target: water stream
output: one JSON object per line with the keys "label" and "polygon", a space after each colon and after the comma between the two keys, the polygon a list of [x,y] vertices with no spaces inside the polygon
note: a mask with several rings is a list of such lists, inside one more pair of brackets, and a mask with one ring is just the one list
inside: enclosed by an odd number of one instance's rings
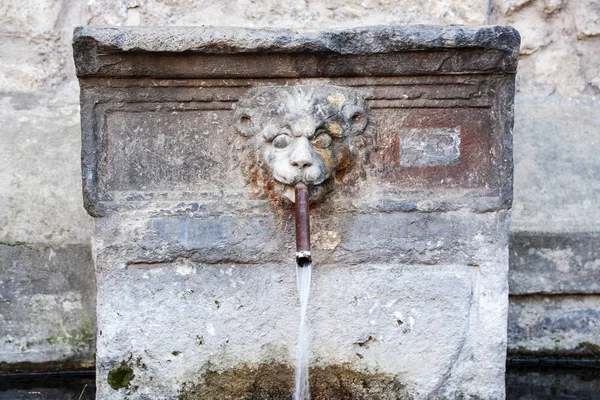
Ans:
{"label": "water stream", "polygon": [[297,341],[296,354],[295,379],[295,390],[293,400],[310,400],[309,381],[309,368],[308,361],[310,350],[309,332],[306,320],[306,313],[309,296],[312,268],[312,264],[308,263],[303,266],[296,266],[297,285],[300,299],[300,320],[299,333]]}

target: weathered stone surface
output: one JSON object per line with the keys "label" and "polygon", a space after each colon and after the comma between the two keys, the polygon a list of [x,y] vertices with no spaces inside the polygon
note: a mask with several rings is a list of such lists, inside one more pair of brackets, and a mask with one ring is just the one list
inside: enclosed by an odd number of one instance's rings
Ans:
{"label": "weathered stone surface", "polygon": [[[81,192],[78,151],[81,143],[77,110],[71,107],[45,108],[28,97],[8,96],[2,99],[7,104],[6,108],[0,109],[0,128],[2,144],[0,148],[0,242],[12,244],[17,243],[40,243],[58,247],[70,244],[87,243],[92,230],[92,221],[81,206],[80,192]],[[48,153],[50,148],[52,155],[47,157],[40,156]]]}
{"label": "weathered stone surface", "polygon": [[[363,87],[375,86],[367,97],[371,111],[369,115],[370,124],[362,138],[358,168],[352,168],[352,174],[340,175],[339,189],[334,193],[341,203],[348,202],[348,198],[367,197],[359,192],[377,194],[365,200],[338,207],[388,210],[452,210],[468,208],[482,211],[506,207],[510,201],[511,187],[502,178],[511,174],[508,162],[511,143],[505,136],[485,136],[491,130],[491,116],[485,109],[494,106],[489,96],[494,92],[508,100],[512,92],[504,78],[481,78],[488,90],[477,92],[477,85],[470,83],[476,91],[473,96],[463,94],[461,77],[423,78],[398,78],[395,84],[390,78],[348,79],[339,77],[334,83]],[[112,94],[105,82],[86,78],[82,114],[84,131],[96,133],[83,136],[83,149],[85,200],[88,211],[98,216],[115,207],[124,207],[134,201],[157,199],[168,201],[203,198],[218,207],[222,193],[218,183],[227,180],[226,196],[240,197],[251,188],[255,196],[265,195],[264,183],[246,169],[229,167],[243,163],[243,139],[226,135],[236,101],[250,83],[245,80],[211,80],[209,86],[194,89],[204,97],[189,100],[190,90],[158,87],[150,80],[118,81],[117,86],[130,88],[125,93],[119,89]],[[460,164],[451,169],[434,168],[414,168],[403,166],[398,136],[408,129],[428,129],[436,125],[458,129],[465,144]],[[175,117],[181,136],[170,135],[164,120],[171,122]],[[156,102],[166,93],[173,102],[166,103],[158,114]],[[356,185],[356,179],[359,174],[371,176],[364,186]],[[139,139],[133,142],[124,140],[132,129]],[[479,139],[487,141],[485,149],[473,146]],[[163,147],[170,150],[163,156],[155,156]],[[123,121],[124,117],[140,123],[135,126]],[[437,93],[444,87],[450,92],[443,96]],[[164,84],[183,85],[177,81],[163,81]],[[438,192],[437,196],[423,197],[433,191]],[[511,126],[503,125],[501,129],[507,133]],[[254,83],[269,84],[266,79]],[[145,118],[156,123],[148,124]],[[367,162],[368,154],[373,162]]]}
{"label": "weathered stone surface", "polygon": [[511,294],[515,295],[534,294],[589,294],[600,293],[600,235],[592,233],[553,234],[533,233],[516,233],[511,235],[509,285]]}
{"label": "weathered stone surface", "polygon": [[247,26],[256,27],[274,26],[283,28],[302,29],[321,29],[380,24],[392,25],[403,24],[484,24],[487,10],[486,3],[479,0],[445,0],[431,4],[421,0],[417,1],[379,2],[371,0],[352,0],[346,1],[336,0],[327,2],[312,0],[300,3],[273,3],[265,1],[237,0],[226,0],[215,3],[209,0],[202,0],[189,4],[178,1],[168,2],[146,2],[142,3],[110,2],[103,0],[94,0],[87,3],[86,10],[90,25],[185,25]]}
{"label": "weathered stone surface", "polygon": [[493,0],[491,4],[490,23],[512,25],[522,33],[521,54],[517,84],[517,91],[528,96],[534,95],[542,97],[541,101],[546,103],[548,95],[557,95],[561,97],[577,97],[598,96],[600,92],[598,73],[600,69],[600,58],[596,56],[600,50],[600,43],[596,37],[600,31],[599,9],[598,0],[583,0],[575,2],[554,0],[548,1],[513,1]]}
{"label": "weathered stone surface", "polygon": [[[88,27],[78,28],[74,34],[74,55],[78,76],[147,77],[174,78],[210,78],[309,77],[410,75],[419,73],[438,74],[461,71],[486,72],[497,70],[515,73],[518,56],[517,46],[520,40],[518,33],[509,27],[426,27],[373,27],[321,32],[291,32],[287,30],[259,30],[235,28],[98,28]],[[299,54],[293,58],[286,57],[290,52]],[[144,67],[144,63],[153,63],[153,68]],[[247,53],[256,57],[241,57]],[[404,53],[412,53],[407,60]],[[415,57],[419,62],[408,62]],[[434,52],[422,51],[436,48]],[[82,59],[81,54],[91,54]]]}
{"label": "weathered stone surface", "polygon": [[78,246],[34,248],[24,245],[9,246],[2,244],[0,248],[0,274],[3,288],[0,298],[0,359],[3,364],[0,368],[3,372],[19,371],[52,370],[58,366],[54,362],[62,363],[61,367],[80,368],[88,368],[94,364],[95,344],[95,282],[89,246]]}
{"label": "weathered stone surface", "polygon": [[[253,85],[271,85],[284,77],[287,84],[301,84],[309,77],[329,78],[329,84],[354,87],[364,93],[370,112],[364,147],[363,173],[371,177],[361,189],[353,176],[341,177],[345,193],[336,194],[341,200],[362,189],[356,197],[367,198],[370,203],[386,200],[401,202],[396,208],[423,209],[415,200],[429,194],[430,209],[462,209],[493,210],[509,206],[512,195],[510,162],[511,156],[510,121],[492,121],[495,112],[510,115],[513,92],[512,73],[516,66],[515,51],[519,35],[510,28],[373,27],[361,29],[304,34],[272,30],[190,28],[172,29],[172,37],[182,37],[182,43],[173,46],[165,44],[169,29],[128,29],[121,31],[111,28],[83,28],[75,33],[75,56],[82,87],[82,107],[84,187],[86,208],[94,215],[100,215],[145,191],[144,196],[180,200],[186,191],[214,200],[220,197],[219,181],[229,180],[228,193],[235,196],[256,182],[241,179],[240,169],[229,166],[238,165],[243,142],[226,136],[231,122],[226,117]],[[409,129],[431,129],[436,127],[460,130],[464,149],[455,168],[420,168],[402,166],[398,135]],[[183,136],[166,135],[174,117]],[[115,81],[100,78],[107,76],[129,77],[133,75],[140,78]],[[132,143],[123,139],[133,129],[140,138]],[[184,144],[193,140],[203,151],[193,152]],[[154,156],[163,145],[169,150],[166,156]],[[225,46],[228,36],[236,34],[236,39]],[[469,72],[468,78],[453,73],[458,71]],[[502,135],[490,135],[490,129],[498,129]],[[509,74],[488,74],[492,71],[505,71]],[[190,176],[193,165],[200,172]],[[476,50],[479,39],[484,50]],[[254,34],[260,41],[250,40]],[[176,77],[189,79],[164,80]],[[364,196],[370,192],[379,196]],[[368,153],[372,162],[365,161]]]}
{"label": "weathered stone surface", "polygon": [[[93,222],[82,206],[79,157],[81,139],[77,105],[63,105],[65,89],[52,92],[30,94],[8,93],[0,94],[0,265],[1,295],[5,298],[0,304],[0,371],[69,369],[94,366],[95,287],[93,266],[90,256],[89,236],[93,230]],[[83,307],[73,310],[69,305]]]}
{"label": "weathered stone surface", "polygon": [[596,295],[572,295],[550,296],[539,295],[535,296],[512,296],[508,322],[509,353],[513,358],[577,358],[596,359],[600,358],[600,297]]}
{"label": "weathered stone surface", "polygon": [[[0,175],[8,178],[0,183],[0,229],[3,241],[45,244],[51,234],[51,246],[61,246],[63,242],[85,244],[89,242],[91,222],[79,205],[80,181],[74,178],[79,167],[78,150],[79,133],[75,119],[77,113],[78,89],[70,44],[74,27],[80,25],[230,25],[252,27],[270,26],[296,30],[341,28],[382,24],[469,24],[500,23],[514,25],[522,35],[522,56],[519,66],[517,99],[524,97],[516,106],[515,143],[515,207],[513,221],[520,232],[597,231],[599,225],[596,208],[598,194],[593,188],[598,175],[588,175],[598,157],[588,152],[596,147],[590,135],[597,125],[598,106],[588,102],[600,92],[599,43],[597,37],[585,35],[593,29],[595,2],[590,0],[572,1],[551,0],[496,2],[465,0],[382,2],[365,0],[287,2],[284,6],[273,1],[201,0],[183,4],[179,1],[71,1],[38,0],[0,3],[0,94],[1,122],[26,116],[30,122],[5,124],[0,131],[2,153]],[[554,158],[543,156],[548,152],[555,154],[554,148],[564,148],[567,161],[554,168]],[[339,239],[334,232],[323,232],[318,235],[324,245],[335,248]],[[544,115],[543,120],[520,129],[522,116],[535,117],[539,112]],[[575,96],[566,106],[556,106],[560,96]],[[29,134],[42,128],[46,134],[29,139]],[[549,137],[544,121],[555,121]],[[540,96],[533,101],[526,97],[534,92]],[[592,143],[586,147],[576,147],[576,143]],[[411,209],[404,202],[398,209]],[[522,104],[527,105],[525,113],[520,113]],[[525,149],[522,138],[531,144]],[[563,139],[554,142],[555,134]],[[67,118],[69,127],[62,127]],[[35,185],[27,184],[33,178]]]}
{"label": "weathered stone surface", "polygon": [[[134,398],[158,390],[151,381],[161,375],[161,392],[172,393],[185,383],[195,383],[206,371],[223,372],[244,364],[254,367],[262,363],[291,363],[298,321],[297,304],[292,263],[287,264],[252,266],[228,264],[203,266],[184,259],[175,264],[123,267],[104,272],[99,288],[99,390],[107,397],[120,398],[129,392]],[[490,314],[506,304],[493,296],[476,306],[472,302],[474,292],[490,290],[480,286],[481,276],[477,269],[462,265],[436,265],[425,271],[420,265],[363,265],[341,268],[331,265],[321,265],[315,270],[309,314],[313,339],[312,364],[316,366],[338,364],[359,371],[392,374],[420,396],[448,391],[469,392],[476,390],[461,378],[467,369],[476,374],[472,369],[454,361],[470,354],[489,359],[491,348],[503,347],[503,323],[472,326],[481,317],[479,307],[485,307]],[[135,375],[129,387],[117,392],[108,388],[107,372],[130,360]],[[468,337],[481,335],[478,329],[492,330],[498,341],[476,351]],[[486,372],[487,379],[503,379],[502,353],[497,353],[497,370]],[[449,389],[447,375],[456,377],[458,389]],[[498,273],[502,266],[487,264],[480,268]],[[432,324],[445,328],[431,330]],[[100,258],[107,260],[101,249]]]}
{"label": "weathered stone surface", "polygon": [[[407,398],[503,398],[506,337],[508,242],[508,212],[512,198],[512,98],[518,34],[510,28],[374,27],[354,30],[301,33],[231,29],[142,29],[84,28],[75,32],[75,57],[81,84],[84,176],[87,210],[98,218],[93,242],[98,284],[98,394],[108,399],[157,397],[215,398],[214,386],[226,379],[229,385],[224,397],[271,398],[291,396],[289,380],[298,321],[296,288],[293,273],[293,209],[289,201],[271,196],[272,176],[280,177],[270,153],[252,146],[252,140],[266,129],[274,129],[268,143],[287,129],[306,141],[331,122],[340,125],[328,131],[344,136],[354,132],[361,138],[346,146],[354,151],[354,167],[328,169],[334,189],[311,207],[315,268],[308,317],[311,333],[314,398],[354,397]],[[315,113],[328,116],[323,122],[303,110],[312,96],[320,98]],[[306,168],[288,157],[292,172]],[[423,166],[415,152],[429,150]],[[278,368],[280,374],[263,379],[264,372]],[[350,382],[365,381],[373,377],[371,388]],[[257,96],[267,110],[254,109]],[[418,150],[405,136],[421,140]],[[453,132],[447,144],[440,132]],[[363,113],[359,122],[352,118],[357,110]]]}
{"label": "weathered stone surface", "polygon": [[[543,357],[569,357],[598,358],[595,348],[584,343],[597,344],[598,333],[593,328],[597,323],[595,296],[598,292],[598,228],[600,224],[600,211],[595,200],[600,193],[597,176],[600,171],[599,159],[593,149],[600,139],[596,126],[600,123],[597,101],[580,99],[563,100],[520,97],[515,107],[515,197],[511,225],[511,255],[509,277],[510,292],[514,295],[540,294],[545,293],[558,295],[545,297],[511,296],[511,309],[509,321],[509,351],[516,356]],[[564,296],[559,294],[580,294],[581,297]],[[576,297],[582,300],[575,304]]]}
{"label": "weathered stone surface", "polygon": [[[498,228],[508,226],[507,213],[469,215],[463,212],[428,212],[425,216],[412,212],[358,214],[327,210],[311,210],[312,226],[315,236],[312,250],[321,263],[351,265],[372,262],[387,262],[430,265],[442,263],[456,263],[477,267],[482,253],[495,258],[506,250],[507,238],[493,234]],[[167,264],[183,258],[189,258],[194,262],[217,264],[225,262],[260,265],[264,263],[287,262],[293,254],[292,249],[295,228],[290,206],[272,214],[267,211],[261,215],[255,210],[240,210],[234,215],[209,215],[201,213],[184,216],[164,216],[150,217],[141,213],[110,215],[98,221],[96,235],[101,238],[101,246],[108,251],[118,252],[122,261],[128,265],[144,267],[154,264]],[[384,235],[380,232],[392,232],[392,235]],[[482,248],[470,247],[481,244]]]}
{"label": "weathered stone surface", "polygon": [[[160,27],[112,28],[80,27],[75,30],[73,40],[78,76],[101,75],[101,71],[91,69],[88,63],[92,61],[101,60],[100,56],[112,53],[129,52],[166,52],[170,53],[195,52],[210,54],[231,54],[265,52],[286,53],[312,53],[317,52],[341,54],[376,54],[415,50],[467,49],[471,48],[497,50],[506,53],[506,69],[514,71],[518,57],[517,47],[520,41],[520,37],[517,31],[509,27],[498,26],[480,27],[436,26],[377,26],[325,31],[293,31],[282,29],[254,29],[226,27]],[[91,50],[95,56],[78,57]],[[504,64],[499,64],[497,68],[503,68]]]}
{"label": "weathered stone surface", "polygon": [[548,101],[541,104],[539,100],[521,98],[516,104],[514,145],[515,155],[515,194],[512,223],[512,232],[598,232],[600,227],[600,208],[596,199],[600,196],[600,160],[595,150],[600,144],[600,134],[597,128],[600,124],[599,102],[590,100]]}
{"label": "weathered stone surface", "polygon": [[593,36],[600,35],[600,1],[596,0],[592,0],[588,1],[582,1],[577,4],[576,19],[576,28],[579,36]]}
{"label": "weathered stone surface", "polygon": [[199,0],[192,3],[176,1],[131,2],[98,0],[84,1],[76,0],[64,3],[48,0],[34,1],[24,1],[17,4],[4,0],[0,6],[0,35],[4,38],[0,46],[0,57],[3,61],[0,71],[0,92],[30,92],[67,86],[67,91],[59,102],[72,104],[78,99],[70,46],[73,28],[80,25],[113,26],[141,25],[146,26],[207,26],[238,26],[259,28],[272,27],[298,30],[344,28],[369,25],[432,24],[482,24],[486,22],[487,3],[482,0],[446,0],[424,5],[422,1],[379,3],[369,0],[355,0],[339,2],[312,1],[303,3],[280,4],[261,0],[224,0],[217,3],[210,0]]}

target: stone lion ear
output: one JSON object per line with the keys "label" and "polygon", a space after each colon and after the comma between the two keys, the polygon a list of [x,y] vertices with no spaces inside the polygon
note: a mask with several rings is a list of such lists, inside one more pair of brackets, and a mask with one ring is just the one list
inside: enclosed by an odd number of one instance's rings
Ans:
{"label": "stone lion ear", "polygon": [[354,105],[348,105],[344,108],[343,113],[348,125],[350,133],[355,134],[361,134],[364,130],[366,128],[367,122],[366,110],[364,106]]}
{"label": "stone lion ear", "polygon": [[247,137],[252,136],[256,134],[258,129],[258,116],[253,113],[251,109],[242,109],[237,112],[235,116],[235,127],[237,132],[242,136]]}

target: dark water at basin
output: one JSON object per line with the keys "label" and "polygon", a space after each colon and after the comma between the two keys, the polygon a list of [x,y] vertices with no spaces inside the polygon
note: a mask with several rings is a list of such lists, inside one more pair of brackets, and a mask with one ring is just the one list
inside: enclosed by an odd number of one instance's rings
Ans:
{"label": "dark water at basin", "polygon": [[540,365],[524,364],[514,364],[507,367],[506,383],[507,393],[507,400],[600,400],[600,363],[592,363],[580,362],[575,364],[555,363],[549,363]]}
{"label": "dark water at basin", "polygon": [[[507,400],[600,400],[600,364],[580,362],[576,364],[545,364],[537,365],[529,363],[524,364],[514,363],[508,366],[506,378]],[[6,376],[0,375],[0,400],[41,400],[40,394],[30,394],[30,392],[39,392],[45,400],[78,400],[82,390],[87,385],[81,400],[91,400],[95,398],[95,386],[93,372],[84,373],[24,375]]]}
{"label": "dark water at basin", "polygon": [[0,375],[0,400],[40,400],[42,399],[49,400],[94,400],[95,398],[95,374],[93,372],[72,373],[38,374]]}

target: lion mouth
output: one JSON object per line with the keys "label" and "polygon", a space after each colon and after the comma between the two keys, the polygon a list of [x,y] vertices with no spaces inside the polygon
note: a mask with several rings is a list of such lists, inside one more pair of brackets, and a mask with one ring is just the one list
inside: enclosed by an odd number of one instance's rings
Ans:
{"label": "lion mouth", "polygon": [[275,181],[286,186],[295,187],[298,183],[302,182],[308,186],[317,186],[322,184],[326,179],[325,177],[317,179],[318,180],[309,180],[301,177],[296,179],[290,180],[292,181],[288,180],[281,179],[275,176],[274,177]]}
{"label": "lion mouth", "polygon": [[273,173],[274,180],[281,184],[294,187],[296,185],[301,182],[309,186],[316,186],[320,185],[330,177],[326,174],[321,174],[315,179],[304,176],[302,174],[298,174],[291,179],[281,177],[278,173]]}
{"label": "lion mouth", "polygon": [[[278,182],[277,182],[280,186],[275,190],[281,195],[286,198],[293,203],[295,203],[295,186]],[[315,185],[311,186],[308,186],[309,194],[309,201],[317,201],[323,198],[323,195],[328,191],[326,187],[322,185]]]}

